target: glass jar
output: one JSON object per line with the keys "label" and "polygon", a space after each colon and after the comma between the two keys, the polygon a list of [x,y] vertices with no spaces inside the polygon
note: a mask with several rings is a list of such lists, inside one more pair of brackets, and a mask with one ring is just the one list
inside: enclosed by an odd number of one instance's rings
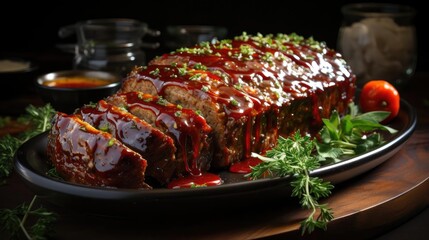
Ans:
{"label": "glass jar", "polygon": [[368,81],[376,79],[383,79],[388,81],[397,87],[401,87],[407,84],[408,81],[415,71],[417,56],[417,49],[415,28],[413,22],[415,15],[415,11],[412,7],[394,4],[374,3],[356,3],[343,6],[341,10],[343,15],[343,21],[339,30],[338,41],[338,50],[351,67],[353,72],[357,77],[357,85],[361,86]]}
{"label": "glass jar", "polygon": [[74,68],[79,69],[100,70],[112,72],[124,76],[131,71],[134,66],[140,66],[146,64],[146,55],[141,48],[155,48],[159,46],[159,43],[146,43],[142,42],[142,38],[147,34],[154,36],[159,36],[159,31],[155,31],[148,28],[147,24],[133,19],[97,19],[80,22],[73,25],[66,26],[60,29],[59,34],[63,38],[75,32],[77,36],[77,44],[75,48]]}
{"label": "glass jar", "polygon": [[199,25],[170,25],[166,27],[165,36],[166,34],[165,43],[166,47],[170,50],[175,50],[179,48],[186,47],[191,47],[201,42],[209,42],[215,40],[221,40],[226,37],[228,32],[227,28],[221,26]]}

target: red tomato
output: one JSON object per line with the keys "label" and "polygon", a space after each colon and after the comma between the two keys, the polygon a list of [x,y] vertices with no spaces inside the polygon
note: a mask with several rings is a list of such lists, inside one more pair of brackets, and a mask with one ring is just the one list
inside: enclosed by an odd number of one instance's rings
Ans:
{"label": "red tomato", "polygon": [[360,96],[359,102],[362,112],[377,111],[386,111],[391,112],[389,116],[380,123],[387,123],[397,116],[399,112],[400,106],[400,98],[399,94],[397,90],[393,85],[388,82],[384,80],[373,80],[366,83],[363,87]]}

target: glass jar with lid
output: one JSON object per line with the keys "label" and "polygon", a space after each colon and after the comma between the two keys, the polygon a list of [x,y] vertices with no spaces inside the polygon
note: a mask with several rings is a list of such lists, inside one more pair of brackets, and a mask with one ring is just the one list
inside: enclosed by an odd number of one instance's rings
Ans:
{"label": "glass jar with lid", "polygon": [[338,40],[338,49],[345,59],[350,65],[357,77],[358,85],[361,86],[368,81],[378,79],[387,80],[399,88],[407,84],[410,77],[414,74],[417,58],[417,52],[416,31],[413,22],[415,15],[415,9],[409,6],[396,4],[384,3],[354,3],[345,5],[341,9],[343,16],[343,21],[339,31]]}
{"label": "glass jar with lid", "polygon": [[146,55],[142,48],[157,48],[160,43],[147,43],[142,41],[143,37],[147,34],[151,36],[159,36],[161,32],[150,29],[146,23],[132,19],[95,19],[80,22],[60,28],[59,33],[60,37],[66,37],[76,32],[77,40],[77,44],[75,48],[74,68],[79,69],[100,70],[112,72],[125,76],[135,66],[140,66],[146,64]]}

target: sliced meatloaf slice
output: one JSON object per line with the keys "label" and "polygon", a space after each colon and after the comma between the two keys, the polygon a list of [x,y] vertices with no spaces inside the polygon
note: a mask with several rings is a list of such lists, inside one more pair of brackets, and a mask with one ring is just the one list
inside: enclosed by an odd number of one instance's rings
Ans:
{"label": "sliced meatloaf slice", "polygon": [[120,108],[110,104],[101,99],[96,105],[86,105],[79,109],[76,114],[79,114],[83,120],[100,130],[111,134],[127,146],[139,153],[147,160],[148,164],[146,171],[146,177],[152,177],[159,183],[163,185],[167,184],[173,176],[176,166],[175,154],[176,150],[173,139],[143,120]]}
{"label": "sliced meatloaf slice", "polygon": [[199,112],[213,129],[215,150],[212,166],[214,168],[225,167],[244,158],[250,157],[251,152],[263,152],[273,146],[277,138],[277,130],[274,123],[267,121],[273,121],[272,113],[264,102],[241,90],[239,86],[227,86],[218,75],[202,70],[203,66],[192,68],[185,66],[174,66],[152,65],[134,69],[123,83],[120,93],[139,91],[153,95],[159,96],[173,103]]}
{"label": "sliced meatloaf slice", "polygon": [[194,111],[183,107],[179,105],[175,105],[160,97],[155,96],[138,92],[127,92],[129,93],[115,94],[106,98],[107,102],[116,106],[126,109],[132,114],[152,125],[173,138],[177,150],[175,154],[177,162],[177,168],[175,172],[175,176],[194,175],[199,175],[203,172],[207,171],[210,167],[213,152],[212,137],[212,128],[207,124],[205,119]]}
{"label": "sliced meatloaf slice", "polygon": [[124,188],[131,188],[152,189],[149,185],[145,183],[145,172],[147,165],[146,160],[139,154],[124,145],[110,134],[96,129],[89,124],[83,121],[75,115],[67,115],[63,113],[57,113],[53,120],[53,126],[48,136],[48,140],[47,155],[58,173],[64,180],[75,183],[96,186]]}

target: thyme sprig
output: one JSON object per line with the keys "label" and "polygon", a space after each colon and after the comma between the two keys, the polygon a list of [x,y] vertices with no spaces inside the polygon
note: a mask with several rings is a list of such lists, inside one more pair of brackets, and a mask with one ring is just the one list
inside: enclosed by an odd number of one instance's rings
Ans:
{"label": "thyme sprig", "polygon": [[341,117],[335,110],[328,119],[323,119],[324,126],[321,130],[318,138],[311,138],[308,136],[304,136],[298,131],[293,135],[287,138],[279,137],[277,144],[273,149],[267,151],[266,156],[262,156],[253,152],[251,157],[256,157],[262,160],[262,163],[252,168],[252,172],[246,175],[252,179],[256,179],[266,177],[291,177],[292,196],[300,199],[300,203],[302,207],[311,211],[308,217],[301,222],[301,228],[302,234],[313,232],[316,228],[326,230],[328,222],[334,218],[332,209],[326,204],[319,203],[320,199],[328,197],[334,187],[331,183],[325,181],[317,177],[311,176],[312,171],[324,165],[345,160],[344,156],[351,156],[363,153],[376,147],[384,143],[382,136],[378,131],[386,131],[392,134],[396,133],[396,130],[387,126],[380,124],[389,114],[389,112],[379,111],[360,113],[358,108],[353,102],[349,106],[349,113]]}
{"label": "thyme sprig", "polygon": [[[267,152],[265,157],[252,152],[252,157],[258,157],[264,162],[254,167],[249,175],[252,179],[256,179],[267,176],[275,176],[280,177],[293,176],[291,183],[292,189],[292,196],[300,198],[300,203],[303,208],[312,210],[310,214],[301,224],[303,234],[306,232],[310,233],[316,228],[326,229],[328,222],[333,219],[333,212],[327,205],[318,203],[319,199],[329,196],[333,187],[330,183],[326,182],[319,178],[310,176],[311,171],[320,167],[321,163],[318,158],[313,155],[316,143],[314,139],[312,139],[308,136],[302,136],[298,130],[292,137],[285,138],[280,137],[276,146]],[[320,210],[320,214],[316,217],[317,210]]]}

